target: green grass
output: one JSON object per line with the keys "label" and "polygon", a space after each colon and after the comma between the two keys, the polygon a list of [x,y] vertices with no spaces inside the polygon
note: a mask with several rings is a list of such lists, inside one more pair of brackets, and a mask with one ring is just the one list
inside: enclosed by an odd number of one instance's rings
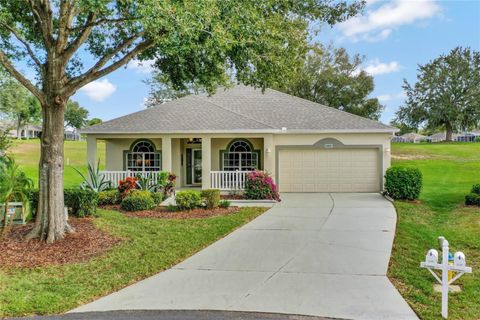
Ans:
{"label": "green grass", "polygon": [[[424,186],[420,198],[420,203],[396,202],[398,217],[397,232],[389,272],[389,276],[404,297],[422,319],[440,319],[441,296],[432,289],[434,279],[427,270],[419,268],[420,261],[424,260],[426,252],[429,248],[437,246],[437,237],[443,235],[449,240],[451,251],[461,250],[465,252],[468,264],[476,270],[480,270],[480,209],[463,206],[464,197],[474,183],[480,183],[480,144],[468,143],[456,143],[452,144],[392,144],[393,165],[418,167],[424,175]],[[450,319],[478,319],[480,315],[480,279],[473,275],[465,275],[456,282],[463,287],[464,292],[450,295]]]}
{"label": "green grass", "polygon": [[[65,141],[64,149],[65,151],[65,159],[64,164],[65,168],[64,173],[64,177],[65,187],[74,187],[79,185],[83,180],[81,176],[72,168],[76,168],[85,173],[87,172],[87,146],[85,141]],[[32,139],[30,140],[15,140],[9,154],[13,155],[16,161],[20,164],[23,171],[31,178],[32,178],[36,185],[38,184],[38,167],[40,156],[40,139]],[[105,162],[105,146],[103,142],[99,141],[97,144],[97,155],[100,159],[102,169]]]}
{"label": "green grass", "polygon": [[0,317],[36,314],[48,314],[64,312],[102,296],[111,293],[148,276],[169,268],[264,212],[265,208],[243,208],[237,214],[203,219],[175,220],[130,218],[118,212],[99,210],[99,215],[94,222],[99,228],[126,240],[103,255],[84,263],[28,269],[9,269],[0,271]]}

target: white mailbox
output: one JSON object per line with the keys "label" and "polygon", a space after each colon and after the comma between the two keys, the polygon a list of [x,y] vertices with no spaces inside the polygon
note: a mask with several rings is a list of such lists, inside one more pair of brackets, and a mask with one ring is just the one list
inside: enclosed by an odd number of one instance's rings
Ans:
{"label": "white mailbox", "polygon": [[426,259],[426,265],[432,265],[432,266],[437,264],[438,262],[438,251],[435,249],[431,249],[427,252]]}
{"label": "white mailbox", "polygon": [[[443,237],[438,237],[439,243],[442,249],[442,259],[441,263],[438,263],[438,251],[434,249],[430,249],[427,253],[425,262],[421,262],[420,266],[427,269],[442,286],[442,317],[446,319],[448,318],[448,301],[449,285],[451,284],[463,275],[463,274],[472,272],[472,268],[466,266],[465,255],[461,252],[456,252],[454,255],[454,262],[453,266],[449,264],[449,242]],[[439,270],[442,272],[440,278],[434,270]],[[452,278],[450,278],[449,273],[454,272],[457,274]]]}
{"label": "white mailbox", "polygon": [[466,262],[464,253],[462,252],[455,252],[454,257],[454,267],[457,268],[463,268],[466,266]]}

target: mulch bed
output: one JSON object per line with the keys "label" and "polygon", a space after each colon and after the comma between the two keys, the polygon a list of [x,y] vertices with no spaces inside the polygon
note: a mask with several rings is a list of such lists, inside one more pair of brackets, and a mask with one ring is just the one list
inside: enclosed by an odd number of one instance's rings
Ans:
{"label": "mulch bed", "polygon": [[224,216],[233,214],[239,211],[240,207],[234,207],[222,208],[220,207],[212,209],[197,208],[189,211],[169,211],[164,207],[156,207],[155,209],[142,211],[130,212],[121,210],[119,206],[110,206],[107,208],[117,210],[130,217],[141,218],[149,218],[172,219],[193,219],[206,218],[216,216]]}
{"label": "mulch bed", "polygon": [[121,241],[121,239],[112,236],[96,228],[93,223],[93,218],[76,218],[70,217],[69,222],[75,229],[74,233],[66,235],[65,238],[50,244],[36,240],[25,241],[24,237],[33,227],[33,222],[23,226],[14,226],[6,239],[0,240],[0,246],[1,250],[0,259],[0,266],[5,267],[25,267],[29,268],[33,267],[83,262],[106,251]]}
{"label": "mulch bed", "polygon": [[224,200],[244,200],[247,198],[244,195],[240,194],[228,194],[224,195],[221,195],[221,199]]}

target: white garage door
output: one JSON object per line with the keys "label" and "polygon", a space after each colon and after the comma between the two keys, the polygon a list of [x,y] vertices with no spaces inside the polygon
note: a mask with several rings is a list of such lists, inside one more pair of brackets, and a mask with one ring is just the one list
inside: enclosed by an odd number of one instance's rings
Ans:
{"label": "white garage door", "polygon": [[279,190],[282,192],[379,192],[379,170],[378,149],[356,149],[300,150],[296,149],[294,150],[280,150],[279,155]]}

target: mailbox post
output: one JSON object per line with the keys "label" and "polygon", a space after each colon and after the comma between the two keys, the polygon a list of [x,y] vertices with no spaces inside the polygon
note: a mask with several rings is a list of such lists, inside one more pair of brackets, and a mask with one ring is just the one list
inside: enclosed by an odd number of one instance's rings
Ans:
{"label": "mailbox post", "polygon": [[[448,318],[448,301],[449,285],[466,273],[471,273],[472,269],[466,266],[465,255],[461,252],[456,252],[454,255],[454,262],[453,266],[449,265],[449,242],[443,237],[439,237],[439,242],[442,248],[442,262],[438,264],[438,252],[434,249],[430,249],[427,253],[425,261],[420,263],[422,268],[427,268],[437,281],[441,284],[442,290],[442,317],[446,319]],[[457,273],[450,281],[448,276],[449,270]],[[442,273],[441,280],[438,276],[433,270],[441,270]]]}

